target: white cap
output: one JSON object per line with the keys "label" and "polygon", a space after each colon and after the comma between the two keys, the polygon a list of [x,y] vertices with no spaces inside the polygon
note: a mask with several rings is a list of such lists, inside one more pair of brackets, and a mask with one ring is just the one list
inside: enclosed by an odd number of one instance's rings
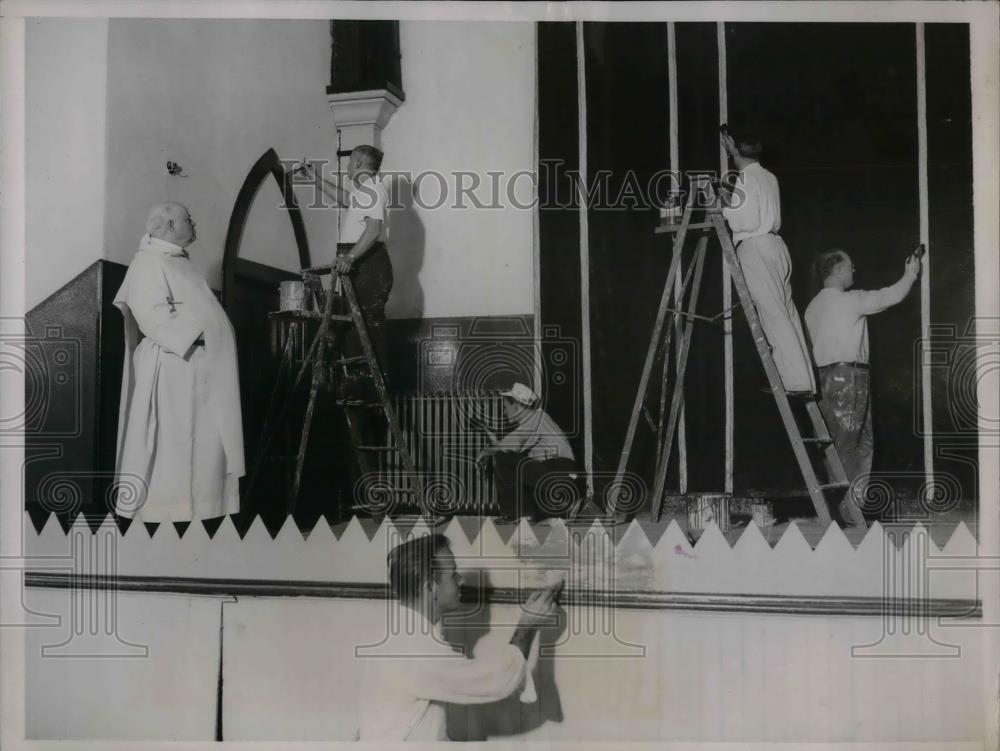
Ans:
{"label": "white cap", "polygon": [[509,390],[501,392],[501,396],[509,397],[522,404],[529,407],[533,406],[538,400],[537,395],[528,387],[521,383],[515,383]]}

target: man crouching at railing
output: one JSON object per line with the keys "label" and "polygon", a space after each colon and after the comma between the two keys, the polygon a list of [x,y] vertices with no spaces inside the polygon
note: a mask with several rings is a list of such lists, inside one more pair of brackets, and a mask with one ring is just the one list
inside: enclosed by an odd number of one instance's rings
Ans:
{"label": "man crouching at railing", "polygon": [[501,439],[487,433],[493,444],[482,451],[476,461],[481,465],[488,464],[494,474],[501,519],[514,520],[523,517],[534,519],[540,516],[572,516],[584,499],[583,476],[576,464],[572,449],[563,431],[541,407],[539,397],[524,384],[516,383],[510,390],[502,392],[504,416],[515,427]]}
{"label": "man crouching at railing", "polygon": [[360,693],[360,741],[447,740],[445,704],[484,704],[501,700],[521,689],[521,700],[533,701],[535,693],[529,658],[533,639],[540,626],[556,622],[556,603],[559,586],[535,591],[524,604],[519,623],[508,643],[499,644],[488,636],[478,642],[472,660],[455,651],[441,634],[443,616],[459,609],[461,579],[446,537],[437,533],[412,539],[394,548],[388,556],[389,582],[394,598],[390,620],[396,626],[382,648],[385,652],[367,663]]}

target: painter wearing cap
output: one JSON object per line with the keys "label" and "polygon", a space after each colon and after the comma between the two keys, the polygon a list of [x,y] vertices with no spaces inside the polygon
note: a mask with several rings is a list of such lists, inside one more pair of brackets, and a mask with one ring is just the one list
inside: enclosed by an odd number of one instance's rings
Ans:
{"label": "painter wearing cap", "polygon": [[492,444],[482,451],[477,461],[488,468],[494,475],[501,518],[514,519],[522,517],[537,518],[566,515],[583,494],[583,475],[576,463],[572,449],[562,429],[541,407],[539,397],[528,386],[515,382],[510,389],[501,392],[505,419],[514,427],[500,440],[491,435]]}
{"label": "painter wearing cap", "polygon": [[508,397],[521,404],[527,407],[532,407],[536,405],[539,400],[536,394],[528,387],[521,383],[515,383],[511,389],[501,392],[501,396]]}

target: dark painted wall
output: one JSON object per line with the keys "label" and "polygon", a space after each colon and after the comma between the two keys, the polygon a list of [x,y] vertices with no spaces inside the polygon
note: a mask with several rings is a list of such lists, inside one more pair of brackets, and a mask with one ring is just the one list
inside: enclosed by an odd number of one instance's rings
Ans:
{"label": "dark painted wall", "polygon": [[567,434],[577,458],[582,461],[584,454],[583,434],[581,288],[580,284],[579,221],[576,198],[567,174],[579,170],[577,113],[577,80],[575,60],[575,31],[573,23],[539,23],[538,30],[539,159],[541,163],[539,181],[539,235],[542,252],[539,269],[541,291],[540,314],[542,328],[551,334],[550,339],[558,343],[556,348],[570,351],[571,375],[556,383],[554,378],[546,378],[545,408]]}
{"label": "dark painted wall", "polygon": [[100,521],[109,509],[109,492],[114,465],[123,345],[121,317],[111,302],[124,274],[124,267],[97,261],[26,315],[25,378],[26,427],[25,505],[37,522],[44,522],[50,512],[60,512],[66,521],[81,512]]}
{"label": "dark painted wall", "polygon": [[[912,24],[782,24],[726,24],[729,125],[758,130],[766,143],[763,163],[778,176],[782,187],[783,235],[793,259],[793,295],[802,311],[816,291],[810,268],[815,255],[838,245],[853,255],[859,288],[877,288],[897,281],[906,255],[918,242],[915,28]],[[656,209],[589,210],[596,470],[612,471],[619,455],[669,256],[668,240],[652,236]],[[932,270],[932,321],[965,330],[974,310],[971,208],[971,144],[968,27],[932,24],[926,27]],[[640,177],[668,166],[666,24],[590,24],[585,25],[588,107],[588,153],[593,181],[596,169],[612,170],[610,195],[615,195],[631,169]],[[902,305],[870,319],[877,471],[885,472],[901,496],[912,495],[922,481],[923,464],[919,409],[920,375],[914,354],[920,335],[920,300],[916,290]],[[802,488],[802,482],[772,401],[759,392],[766,382],[742,317],[734,319],[737,490]],[[677,23],[679,144],[681,169],[718,170],[718,85],[716,24]],[[697,491],[723,488],[723,369],[721,329],[703,325],[696,329],[686,381],[690,487]],[[555,32],[540,33],[540,81],[564,79],[563,100],[540,95],[541,158],[576,150],[576,131],[567,124],[567,99],[576,66],[570,23],[557,40]],[[974,436],[966,426],[964,437],[939,436],[937,446],[965,442],[957,458],[938,461],[938,469],[955,476],[962,496],[974,497]],[[935,428],[943,434],[953,427],[955,379],[939,367],[934,375]],[[713,247],[707,257],[701,307],[707,314],[721,310],[720,255]],[[574,237],[547,235],[543,211],[542,266],[572,257]],[[543,277],[543,310],[568,302],[561,284]],[[938,338],[933,344],[953,351],[950,341]]]}
{"label": "dark painted wall", "polygon": [[971,104],[968,27],[963,24],[926,24],[925,39],[928,74],[927,94],[929,163],[928,168],[930,246],[933,252],[930,286],[932,324],[955,329],[954,339],[946,333],[932,337],[932,356],[948,363],[934,368],[931,382],[934,406],[936,473],[946,473],[955,479],[955,486],[965,499],[976,499],[978,446],[976,384],[972,373],[978,359],[970,340],[975,334],[974,309],[974,284],[975,274],[973,245]]}

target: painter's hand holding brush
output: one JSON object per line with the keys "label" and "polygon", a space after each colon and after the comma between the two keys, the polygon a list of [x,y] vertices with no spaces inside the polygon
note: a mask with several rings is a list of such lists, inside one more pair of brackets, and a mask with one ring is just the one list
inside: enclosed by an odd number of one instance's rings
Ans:
{"label": "painter's hand holding brush", "polygon": [[517,626],[509,642],[518,647],[525,656],[529,655],[533,638],[536,632],[540,627],[553,624],[557,618],[556,603],[557,591],[550,587],[536,590],[531,594],[521,607],[522,612]]}
{"label": "painter's hand holding brush", "polygon": [[296,164],[290,172],[290,176],[302,175],[305,180],[310,181],[323,193],[343,208],[348,207],[350,199],[348,194],[341,186],[338,180],[333,180],[323,176],[321,172],[315,169],[312,163],[304,158]]}
{"label": "painter's hand holding brush", "polygon": [[906,260],[904,266],[904,278],[909,277],[914,281],[918,278],[921,269],[922,263],[921,259],[925,251],[925,247],[921,244]]}
{"label": "painter's hand holding brush", "polygon": [[498,452],[499,437],[481,421],[473,418],[473,423],[479,427],[489,442],[489,445],[483,448],[478,455],[475,462],[482,467],[487,461],[487,460]]}

